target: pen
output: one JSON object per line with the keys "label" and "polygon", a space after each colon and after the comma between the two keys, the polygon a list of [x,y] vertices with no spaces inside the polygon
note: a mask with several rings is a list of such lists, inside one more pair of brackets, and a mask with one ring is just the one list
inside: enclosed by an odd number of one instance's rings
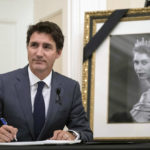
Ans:
{"label": "pen", "polygon": [[[7,125],[7,120],[6,122],[5,118],[0,118],[0,120],[3,125]],[[16,135],[14,138],[15,141],[17,141]]]}

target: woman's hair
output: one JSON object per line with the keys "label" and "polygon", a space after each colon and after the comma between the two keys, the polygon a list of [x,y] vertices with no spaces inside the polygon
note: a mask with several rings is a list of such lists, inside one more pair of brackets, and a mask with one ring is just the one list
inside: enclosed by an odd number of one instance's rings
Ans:
{"label": "woman's hair", "polygon": [[149,41],[144,39],[144,38],[143,36],[141,40],[137,39],[137,40],[134,46],[133,51],[133,52],[144,53],[148,55],[150,58],[150,39]]}

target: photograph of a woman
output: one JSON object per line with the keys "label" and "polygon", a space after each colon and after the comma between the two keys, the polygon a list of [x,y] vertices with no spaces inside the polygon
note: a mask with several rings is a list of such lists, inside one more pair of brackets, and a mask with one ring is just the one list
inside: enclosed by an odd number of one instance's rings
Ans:
{"label": "photograph of a woman", "polygon": [[109,74],[109,87],[108,110],[108,123],[150,123],[150,33],[141,34],[119,35],[114,35],[110,37],[110,53]]}
{"label": "photograph of a woman", "polygon": [[149,122],[150,120],[150,40],[145,40],[143,36],[142,39],[139,39],[137,40],[133,49],[133,57],[134,69],[141,83],[143,82],[147,88],[147,90],[141,94],[141,96],[138,102],[135,104],[130,112],[132,117],[133,117],[134,121],[139,122]]}

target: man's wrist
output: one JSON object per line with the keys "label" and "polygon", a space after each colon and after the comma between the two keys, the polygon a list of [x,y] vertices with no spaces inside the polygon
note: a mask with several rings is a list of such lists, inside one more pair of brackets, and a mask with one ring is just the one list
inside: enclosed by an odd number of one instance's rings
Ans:
{"label": "man's wrist", "polygon": [[76,138],[73,140],[79,140],[80,138],[80,134],[77,132],[73,130],[68,130],[68,132],[69,132],[75,136]]}

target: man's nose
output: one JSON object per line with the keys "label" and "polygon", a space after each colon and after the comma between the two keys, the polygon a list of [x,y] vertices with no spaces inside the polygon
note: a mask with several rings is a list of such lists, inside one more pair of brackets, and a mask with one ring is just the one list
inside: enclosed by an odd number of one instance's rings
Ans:
{"label": "man's nose", "polygon": [[38,56],[42,56],[43,54],[43,48],[42,47],[38,47],[36,55],[37,53]]}

